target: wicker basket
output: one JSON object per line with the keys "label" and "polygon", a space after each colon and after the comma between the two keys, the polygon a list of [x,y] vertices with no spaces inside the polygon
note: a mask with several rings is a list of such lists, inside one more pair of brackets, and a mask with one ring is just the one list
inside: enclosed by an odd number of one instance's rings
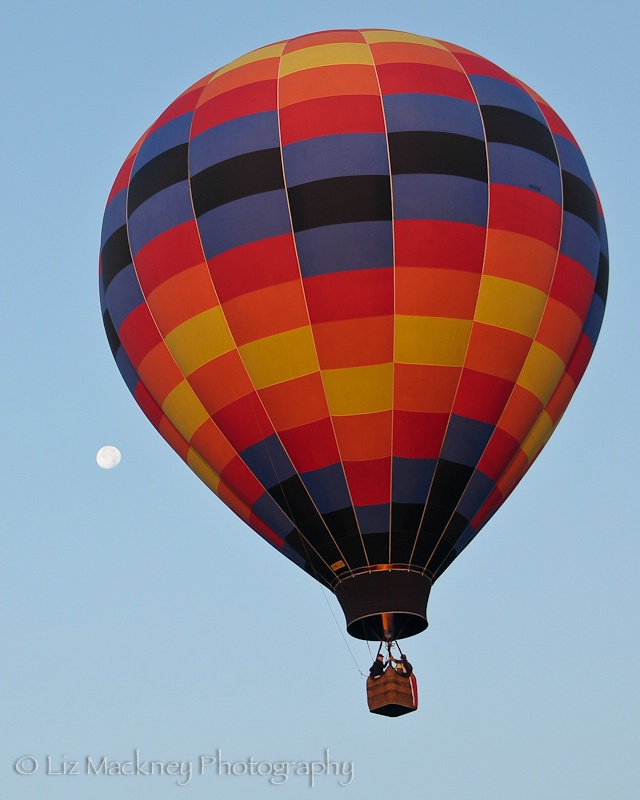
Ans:
{"label": "wicker basket", "polygon": [[408,677],[400,674],[392,667],[388,667],[380,678],[367,677],[367,695],[369,710],[373,713],[394,717],[415,711],[418,707],[417,684],[414,674]]}

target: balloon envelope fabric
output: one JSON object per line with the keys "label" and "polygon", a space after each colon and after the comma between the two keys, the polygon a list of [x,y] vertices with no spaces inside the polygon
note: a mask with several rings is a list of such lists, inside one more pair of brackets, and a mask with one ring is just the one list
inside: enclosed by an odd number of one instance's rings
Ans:
{"label": "balloon envelope fabric", "polygon": [[358,575],[381,571],[420,575],[430,585],[466,546],[517,485],[557,425],[589,361],[602,322],[608,277],[606,233],[597,195],[581,151],[558,115],[528,87],[484,58],[453,44],[384,29],[319,32],[263,47],[211,73],[183,93],[146,132],[125,161],[109,197],[103,223],[100,286],[104,323],[119,370],[146,416],[195,473],[256,532],[334,592]]}

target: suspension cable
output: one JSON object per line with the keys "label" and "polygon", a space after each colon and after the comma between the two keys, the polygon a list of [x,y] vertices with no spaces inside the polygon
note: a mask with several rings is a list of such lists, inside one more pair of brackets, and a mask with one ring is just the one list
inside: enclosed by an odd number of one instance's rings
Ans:
{"label": "suspension cable", "polygon": [[355,665],[357,670],[362,677],[367,677],[365,673],[362,672],[356,659],[353,653],[338,621],[329,602],[326,592],[323,586],[319,585],[334,620],[347,649]]}

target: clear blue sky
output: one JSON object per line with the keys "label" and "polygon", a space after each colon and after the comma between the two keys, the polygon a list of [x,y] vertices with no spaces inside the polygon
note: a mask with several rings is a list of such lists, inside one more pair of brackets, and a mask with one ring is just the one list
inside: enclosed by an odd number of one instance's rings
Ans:
{"label": "clear blue sky", "polygon": [[[628,800],[638,797],[640,546],[635,509],[639,492],[638,259],[639,7],[617,0],[588,7],[577,0],[541,0],[537,3],[329,0],[323,3],[114,0],[107,2],[4,0],[0,21],[2,179],[0,197],[3,250],[2,331],[2,593],[0,679],[0,794],[13,800],[171,800],[181,798],[343,797],[358,800],[388,795],[439,800]],[[115,173],[140,134],[183,89],[216,67],[262,44],[315,30],[339,27],[390,27],[445,39],[477,51],[527,82],[562,115],[586,155],[605,210],[611,250],[611,286],[603,330],[590,366],[556,434],[514,495],[432,590],[427,632],[404,644],[421,683],[420,712],[391,721],[367,713],[363,676],[371,659],[366,643],[342,639],[343,618],[334,598],[250,532],[192,475],[141,415],[115,367],[103,332],[98,303],[97,264],[102,213]],[[219,775],[215,764],[199,775],[200,756],[221,756],[240,773],[246,764],[322,761],[328,747],[331,759],[354,765],[352,778],[318,775],[314,787],[300,774],[274,787],[266,775]],[[88,775],[87,758],[125,764],[138,748],[141,762],[192,762],[191,783],[177,775]],[[98,469],[94,454],[105,443],[122,449],[122,464],[109,472]],[[18,775],[13,764],[26,754],[39,761],[36,775]],[[57,775],[63,762],[79,762],[79,775]]]}

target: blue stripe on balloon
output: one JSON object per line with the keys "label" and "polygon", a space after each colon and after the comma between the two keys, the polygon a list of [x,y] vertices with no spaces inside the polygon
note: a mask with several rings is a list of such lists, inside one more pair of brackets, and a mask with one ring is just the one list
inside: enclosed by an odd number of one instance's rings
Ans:
{"label": "blue stripe on balloon", "polygon": [[434,174],[403,174],[393,176],[393,206],[395,218],[405,220],[423,219],[461,222],[486,227],[488,206],[488,188],[485,182],[457,176]]}
{"label": "blue stripe on balloon", "polygon": [[[356,515],[361,533],[366,536],[366,534],[383,532],[389,530],[390,520],[390,508],[389,504],[379,504],[381,505],[361,506],[355,506]],[[365,550],[366,548],[366,537],[365,539]]]}
{"label": "blue stripe on balloon", "polygon": [[457,510],[461,515],[467,519],[472,519],[480,509],[495,487],[495,482],[481,471],[476,468],[460,500]]}
{"label": "blue stripe on balloon", "polygon": [[489,160],[489,170],[492,184],[508,185],[533,190],[551,199],[560,205],[562,201],[562,186],[558,167],[542,155],[528,149],[509,144],[492,142],[488,144]]}
{"label": "blue stripe on balloon", "polygon": [[246,153],[272,148],[278,148],[280,144],[277,111],[267,111],[240,117],[215,126],[201,133],[191,140],[189,152],[189,169],[191,174],[195,174],[212,165]]}
{"label": "blue stripe on balloon", "polygon": [[159,128],[145,139],[136,155],[132,172],[132,176],[147,163],[160,154],[178,145],[188,142],[193,114],[191,112],[174,118]]}
{"label": "blue stripe on balloon", "polygon": [[437,95],[408,93],[389,95],[383,98],[387,130],[391,132],[410,131],[431,131],[451,133],[484,139],[484,130],[479,110],[476,104],[461,99]]}
{"label": "blue stripe on balloon", "polygon": [[600,258],[601,245],[599,236],[584,220],[566,211],[563,216],[563,225],[560,252],[564,255],[583,265],[596,280]]}
{"label": "blue stripe on balloon", "polygon": [[127,189],[125,188],[116,194],[110,201],[105,210],[102,227],[101,236],[101,249],[111,235],[119,228],[126,224],[126,209]]}
{"label": "blue stripe on balloon", "polygon": [[131,249],[134,256],[147,244],[159,235],[180,224],[193,219],[193,209],[188,181],[181,181],[158,192],[149,198],[132,213],[128,221],[128,230]]}
{"label": "blue stripe on balloon", "polygon": [[275,433],[258,442],[242,451],[239,455],[250,470],[264,487],[268,489],[286,480],[295,474],[295,470],[279,439]]}
{"label": "blue stripe on balloon", "polygon": [[269,494],[264,492],[252,506],[252,512],[277,535],[284,539],[292,530],[293,524],[286,515]]}
{"label": "blue stripe on balloon", "polygon": [[136,308],[145,303],[133,265],[130,264],[117,273],[108,286],[105,299],[113,324],[117,331],[128,315]]}
{"label": "blue stripe on balloon", "polygon": [[522,89],[512,84],[494,77],[479,75],[468,75],[479,104],[502,107],[522,112],[541,122],[547,127],[547,123],[536,102]]}
{"label": "blue stripe on balloon", "polygon": [[481,457],[492,434],[495,426],[490,424],[452,414],[442,448],[441,457],[449,461],[471,467],[475,467]]}
{"label": "blue stripe on balloon", "polygon": [[342,465],[338,463],[324,468],[301,474],[301,478],[315,505],[321,514],[327,513],[351,506],[351,502],[345,479]]}
{"label": "blue stripe on balloon", "polygon": [[206,257],[208,259],[239,246],[256,241],[290,233],[291,225],[285,189],[281,189],[249,196],[220,206],[202,215],[197,222]]}
{"label": "blue stripe on balloon", "polygon": [[597,341],[603,321],[605,306],[599,295],[594,294],[588,314],[584,324],[583,332],[587,336],[594,347]]}
{"label": "blue stripe on balloon", "polygon": [[304,569],[307,563],[305,559],[296,551],[288,544],[285,542],[283,548],[281,552],[288,558],[296,564],[300,568]]}
{"label": "blue stripe on balloon", "polygon": [[283,156],[286,184],[292,186],[326,178],[357,175],[389,175],[389,158],[386,138],[384,134],[365,133],[363,134],[345,134],[319,137],[296,142],[283,148]]}
{"label": "blue stripe on balloon", "polygon": [[393,458],[392,477],[392,499],[394,503],[420,504],[424,502],[433,478],[437,459],[420,459],[402,458],[397,456]]}
{"label": "blue stripe on balloon", "polygon": [[582,153],[572,142],[561,136],[557,135],[554,138],[558,152],[561,166],[562,169],[575,175],[581,179],[587,186],[593,187],[592,180],[586,162]]}
{"label": "blue stripe on balloon", "polygon": [[135,389],[140,381],[139,377],[122,346],[120,346],[117,351],[115,358],[117,366],[131,394],[135,395]]}
{"label": "blue stripe on balloon", "polygon": [[362,269],[385,268],[393,266],[393,240],[392,223],[388,221],[373,221],[332,225],[298,232],[295,237],[296,244],[302,275],[308,277],[330,273]]}

